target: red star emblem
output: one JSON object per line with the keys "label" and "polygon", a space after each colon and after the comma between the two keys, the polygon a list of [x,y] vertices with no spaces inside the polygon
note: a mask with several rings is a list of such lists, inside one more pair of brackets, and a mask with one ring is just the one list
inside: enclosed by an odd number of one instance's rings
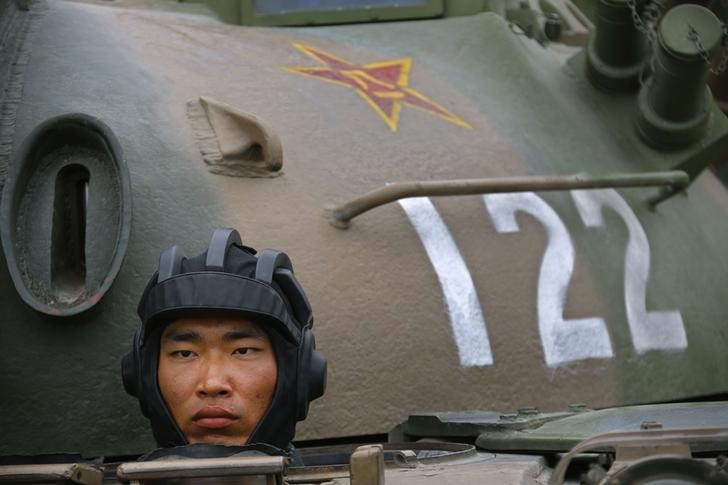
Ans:
{"label": "red star emblem", "polygon": [[284,67],[287,71],[342,85],[354,89],[379,115],[394,133],[396,132],[402,105],[410,106],[435,115],[450,122],[465,128],[471,129],[470,125],[444,108],[408,86],[410,69],[412,64],[411,58],[401,58],[363,65],[354,64],[316,48],[293,42],[294,47],[322,65],[311,67]]}

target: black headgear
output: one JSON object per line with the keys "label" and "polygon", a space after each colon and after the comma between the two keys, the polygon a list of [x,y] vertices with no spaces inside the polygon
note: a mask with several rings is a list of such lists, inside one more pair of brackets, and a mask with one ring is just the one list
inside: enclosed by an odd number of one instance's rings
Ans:
{"label": "black headgear", "polygon": [[122,359],[122,374],[126,393],[138,398],[143,414],[149,418],[156,441],[162,447],[185,445],[187,441],[173,419],[159,391],[157,376],[160,337],[165,324],[183,315],[188,316],[195,313],[226,312],[250,318],[267,328],[276,356],[278,370],[276,389],[267,411],[249,438],[248,443],[267,443],[285,449],[293,438],[296,421],[303,420],[308,412],[309,402],[323,395],[326,384],[326,358],[315,349],[312,310],[304,292],[294,275],[290,259],[285,253],[265,248],[256,258],[254,249],[243,246],[237,230],[227,228],[215,230],[207,251],[194,258],[186,258],[179,246],[172,246],[161,253],[158,270],[150,280],[139,302],[138,311],[143,326],[134,335],[132,351]]}

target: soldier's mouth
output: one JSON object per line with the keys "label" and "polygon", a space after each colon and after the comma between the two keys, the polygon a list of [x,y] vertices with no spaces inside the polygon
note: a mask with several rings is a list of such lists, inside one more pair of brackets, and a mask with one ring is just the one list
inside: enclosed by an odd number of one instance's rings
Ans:
{"label": "soldier's mouth", "polygon": [[235,422],[238,418],[237,416],[223,408],[218,406],[205,406],[192,416],[192,421],[197,425],[204,428],[214,429],[223,428],[228,426]]}

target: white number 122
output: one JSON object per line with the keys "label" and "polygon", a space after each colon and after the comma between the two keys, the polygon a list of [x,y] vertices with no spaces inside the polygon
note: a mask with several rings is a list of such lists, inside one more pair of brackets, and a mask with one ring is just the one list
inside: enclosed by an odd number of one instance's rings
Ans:
{"label": "white number 122", "polygon": [[[574,266],[575,252],[568,230],[556,212],[538,195],[528,192],[483,195],[484,203],[498,233],[514,233],[520,230],[516,218],[518,211],[531,215],[544,225],[549,238],[540,267],[537,298],[538,312],[538,327],[547,366],[556,367],[565,363],[592,358],[612,358],[613,350],[604,318],[563,319],[563,309]],[[605,228],[602,209],[608,207],[615,211],[627,225],[629,238],[625,254],[624,275],[625,307],[634,347],[638,353],[662,349],[685,349],[688,344],[680,311],[647,311],[645,302],[650,263],[650,250],[647,236],[633,211],[614,189],[597,190],[574,190],[571,194],[581,218],[587,227]],[[492,365],[493,361],[486,323],[469,271],[453,239],[438,212],[428,198],[412,198],[399,201],[419,236],[434,268],[443,291],[462,367]]]}

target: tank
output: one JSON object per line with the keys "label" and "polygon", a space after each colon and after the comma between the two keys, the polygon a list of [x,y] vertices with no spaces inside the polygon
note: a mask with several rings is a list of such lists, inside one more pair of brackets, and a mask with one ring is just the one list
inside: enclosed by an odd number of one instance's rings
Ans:
{"label": "tank", "polygon": [[[726,11],[723,5],[661,4],[616,0],[467,1],[463,0],[200,1],[146,0],[0,0],[0,309],[0,481],[75,481],[79,483],[241,476],[254,483],[556,483],[566,477],[586,483],[631,483],[667,470],[669,478],[727,483],[724,455],[728,452],[728,305],[728,192],[720,177],[728,154],[728,120],[714,97],[725,91]],[[122,386],[120,363],[139,324],[135,306],[164,249],[178,243],[189,255],[202,252],[216,227],[236,227],[247,246],[286,250],[314,308],[317,347],[329,358],[328,390],[297,428],[296,442],[307,466],[297,468],[274,456],[136,463],[135,458],[155,447],[148,423]]]}

